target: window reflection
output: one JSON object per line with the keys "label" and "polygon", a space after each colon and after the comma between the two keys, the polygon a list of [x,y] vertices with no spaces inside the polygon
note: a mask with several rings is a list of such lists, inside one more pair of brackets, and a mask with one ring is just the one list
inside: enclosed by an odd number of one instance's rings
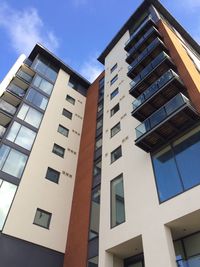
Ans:
{"label": "window reflection", "polygon": [[45,110],[48,102],[48,99],[38,92],[32,88],[31,88],[28,93],[26,97],[27,100],[34,105],[42,109],[43,110]]}
{"label": "window reflection", "polygon": [[23,104],[17,116],[19,118],[22,120],[23,120],[29,124],[35,127],[36,128],[38,128],[42,119],[42,113],[41,113],[33,108],[32,108],[29,106],[25,104]]}
{"label": "window reflection", "polygon": [[100,207],[100,187],[96,187],[98,188],[93,189],[92,194],[92,203],[91,207],[90,224],[89,239],[94,239],[92,238],[98,237],[99,233],[99,225]]}
{"label": "window reflection", "polygon": [[53,88],[53,84],[52,84],[38,75],[36,75],[33,82],[33,85],[43,91],[49,95],[50,95]]}

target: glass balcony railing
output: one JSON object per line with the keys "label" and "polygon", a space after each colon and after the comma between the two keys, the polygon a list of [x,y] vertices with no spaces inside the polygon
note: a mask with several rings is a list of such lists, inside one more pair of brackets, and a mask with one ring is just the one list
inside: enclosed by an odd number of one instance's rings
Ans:
{"label": "glass balcony railing", "polygon": [[12,83],[8,86],[7,90],[11,92],[20,97],[23,97],[25,95],[25,91],[23,89],[16,85]]}
{"label": "glass balcony railing", "polygon": [[140,138],[141,136],[145,134],[151,130],[156,126],[163,121],[168,117],[174,113],[177,109],[181,108],[184,104],[189,103],[190,103],[189,99],[180,93],[177,95],[168,102],[165,105],[155,112],[148,118],[135,129],[136,131],[136,139]]}
{"label": "glass balcony railing", "polygon": [[133,101],[132,106],[133,104],[133,110],[137,109],[140,105],[141,105],[148,99],[157,92],[168,83],[173,79],[175,78],[179,78],[179,77],[174,71],[170,69],[165,73],[155,82],[142,93],[137,99]]}
{"label": "glass balcony railing", "polygon": [[152,20],[151,16],[148,16],[141,24],[134,32],[130,37],[125,44],[126,47],[130,42],[131,41],[135,38],[140,31],[150,22],[148,21],[152,21]]}
{"label": "glass balcony railing", "polygon": [[151,41],[151,45],[150,43],[147,48],[140,54],[139,55],[130,65],[131,66],[128,66],[129,71],[135,67],[146,57],[160,44],[163,44],[164,45],[162,41],[158,38],[156,38],[152,43]]}
{"label": "glass balcony railing", "polygon": [[157,32],[156,28],[155,27],[151,27],[139,40],[129,51],[127,54],[127,58],[129,56],[138,49],[140,45],[146,41],[153,32]]}
{"label": "glass balcony railing", "polygon": [[21,69],[17,72],[17,76],[21,78],[26,81],[26,82],[31,83],[33,77],[27,73],[21,70]]}
{"label": "glass balcony railing", "polygon": [[0,99],[0,109],[6,112],[7,113],[12,114],[10,115],[14,115],[16,111],[16,108],[12,105],[2,99]]}
{"label": "glass balcony railing", "polygon": [[6,130],[6,128],[1,125],[0,126],[0,138],[2,138]]}
{"label": "glass balcony railing", "polygon": [[136,85],[142,81],[145,77],[149,75],[149,73],[153,70],[163,61],[165,60],[163,59],[170,58],[165,52],[161,52],[158,56],[141,71],[130,83],[130,86],[132,90],[133,90]]}

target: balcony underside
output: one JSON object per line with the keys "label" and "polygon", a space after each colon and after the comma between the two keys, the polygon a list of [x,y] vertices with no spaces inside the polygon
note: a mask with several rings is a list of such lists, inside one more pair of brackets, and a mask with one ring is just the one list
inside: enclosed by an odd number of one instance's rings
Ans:
{"label": "balcony underside", "polygon": [[126,59],[126,62],[130,64],[131,64],[131,62],[137,58],[139,54],[143,52],[152,41],[157,37],[161,38],[160,34],[159,33],[155,27],[154,29],[148,37],[148,38],[145,39],[141,44],[137,46],[137,45],[136,43],[137,48],[134,48],[134,47],[128,52],[129,54]]}
{"label": "balcony underside", "polygon": [[5,91],[1,97],[1,99],[5,100],[7,102],[12,105],[16,107],[20,104],[21,100],[21,98],[13,93],[14,92],[6,91]]}
{"label": "balcony underside", "polygon": [[143,121],[148,117],[154,112],[164,105],[171,99],[180,92],[184,93],[186,89],[180,80],[176,78],[175,78],[161,88],[156,92],[151,97],[147,99],[131,113],[133,117],[140,121]]}
{"label": "balcony underside", "polygon": [[172,68],[170,69],[176,70],[176,68],[175,66],[169,57],[166,57],[163,61],[150,72],[139,82],[130,89],[129,92],[132,96],[136,98],[141,94],[152,84],[169,69]]}
{"label": "balcony underside", "polygon": [[200,120],[200,116],[196,110],[192,107],[186,104],[183,106],[175,112],[169,117],[150,131],[140,137],[135,141],[135,145],[147,152],[152,152],[159,148],[177,136],[181,134],[187,129],[197,124]]}
{"label": "balcony underside", "polygon": [[144,25],[133,38],[132,36],[129,42],[128,42],[124,48],[127,52],[136,44],[139,40],[150,28],[151,27],[153,26],[157,28],[157,26],[152,19],[149,19]]}
{"label": "balcony underside", "polygon": [[7,113],[0,109],[0,124],[5,127],[9,126],[8,125],[11,121],[12,120],[12,116],[8,115]]}

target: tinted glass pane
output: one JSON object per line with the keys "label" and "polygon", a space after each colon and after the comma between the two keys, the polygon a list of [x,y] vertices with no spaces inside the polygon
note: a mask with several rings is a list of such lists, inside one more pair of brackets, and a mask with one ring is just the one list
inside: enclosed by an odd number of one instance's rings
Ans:
{"label": "tinted glass pane", "polygon": [[88,267],[98,267],[98,257],[96,257],[89,259],[88,262]]}
{"label": "tinted glass pane", "polygon": [[100,186],[92,191],[92,202],[91,207],[90,224],[90,229],[89,238],[91,239],[98,236],[99,230],[99,225],[100,207]]}
{"label": "tinted glass pane", "polygon": [[175,162],[172,150],[170,147],[166,148],[155,155],[153,157],[153,162],[157,185],[160,201],[162,201],[166,200],[183,191],[182,185],[180,179]]}
{"label": "tinted glass pane", "polygon": [[62,147],[56,144],[54,144],[53,150],[53,154],[54,153],[59,156],[62,157],[64,157],[65,149]]}
{"label": "tinted glass pane", "polygon": [[65,109],[63,109],[62,115],[63,115],[68,118],[71,119],[72,119],[72,113]]}
{"label": "tinted glass pane", "polygon": [[48,212],[38,209],[37,209],[34,220],[34,224],[36,224],[40,226],[45,228],[49,228],[50,221],[51,217],[51,214]]}
{"label": "tinted glass pane", "polygon": [[0,167],[1,169],[9,153],[10,149],[11,148],[5,145],[2,145],[0,148]]}
{"label": "tinted glass pane", "polygon": [[38,111],[25,104],[23,104],[17,116],[19,118],[25,121],[31,125],[37,128],[38,128],[42,119],[42,114]]}
{"label": "tinted glass pane", "polygon": [[111,93],[110,98],[112,99],[119,93],[119,89],[118,88],[116,89]]}
{"label": "tinted glass pane", "polygon": [[58,183],[60,175],[60,172],[57,171],[53,169],[48,167],[46,175],[46,179],[47,179],[53,182]]}
{"label": "tinted glass pane", "polygon": [[102,164],[101,160],[99,160],[94,163],[94,168],[93,172],[94,176],[102,174],[101,173],[101,164]]}
{"label": "tinted glass pane", "polygon": [[68,137],[69,131],[69,130],[61,125],[59,125],[58,130],[58,132],[67,137]]}
{"label": "tinted glass pane", "polygon": [[49,95],[50,95],[53,88],[53,84],[52,84],[38,75],[37,75],[34,80],[33,85],[37,87]]}
{"label": "tinted glass pane", "polygon": [[111,110],[111,116],[113,116],[119,109],[119,102],[118,104],[114,106]]}
{"label": "tinted glass pane", "polygon": [[1,231],[4,224],[5,220],[9,210],[12,203],[13,198],[17,188],[18,187],[10,183],[3,181],[0,186],[0,229]]}
{"label": "tinted glass pane", "polygon": [[32,67],[39,72],[45,76],[50,80],[54,82],[56,80],[57,76],[57,71],[53,69],[53,67],[49,65],[49,62],[43,58],[39,56],[35,61]]}
{"label": "tinted glass pane", "polygon": [[112,163],[118,159],[122,156],[122,153],[121,146],[119,147],[112,152],[111,155],[111,163]]}
{"label": "tinted glass pane", "polygon": [[7,139],[19,145],[20,146],[24,147],[26,149],[30,150],[34,141],[36,134],[35,132],[31,130],[24,126],[23,126],[16,122],[14,122],[10,130],[6,139]]}
{"label": "tinted glass pane", "polygon": [[124,199],[124,195],[123,182],[123,178],[121,174],[120,176],[112,181],[111,182],[111,226],[113,227],[122,223],[125,221],[125,216]]}
{"label": "tinted glass pane", "polygon": [[[187,258],[200,254],[200,233],[193,235],[188,237],[184,239],[184,242],[185,250]],[[194,266],[196,266],[195,264]]]}
{"label": "tinted glass pane", "polygon": [[75,103],[75,99],[68,95],[67,94],[66,99],[67,101],[74,105]]}
{"label": "tinted glass pane", "polygon": [[193,132],[185,136],[181,139],[174,143],[174,150],[177,163],[180,173],[184,186],[185,189],[188,189],[196,185],[200,184],[200,166],[199,162],[200,156],[200,133],[199,128],[197,132]]}
{"label": "tinted glass pane", "polygon": [[112,137],[116,134],[121,130],[120,123],[120,122],[114,126],[111,130],[111,137]]}
{"label": "tinted glass pane", "polygon": [[48,99],[41,94],[35,90],[31,88],[29,91],[27,96],[26,99],[33,104],[38,107],[42,109],[43,110],[45,110],[48,102]]}
{"label": "tinted glass pane", "polygon": [[11,149],[9,154],[6,160],[2,169],[2,171],[3,171],[18,178],[21,178],[22,174],[23,171],[28,157],[20,152],[17,151],[13,149]]}

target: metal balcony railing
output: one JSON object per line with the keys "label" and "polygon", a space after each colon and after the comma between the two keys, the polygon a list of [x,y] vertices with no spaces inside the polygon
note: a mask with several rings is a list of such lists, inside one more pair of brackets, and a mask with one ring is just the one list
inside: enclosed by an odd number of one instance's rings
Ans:
{"label": "metal balcony railing", "polygon": [[133,106],[133,110],[137,109],[140,105],[141,105],[148,99],[157,92],[163,87],[171,81],[172,79],[177,78],[179,79],[179,77],[174,71],[170,69],[165,73],[155,82],[142,93],[138,98],[134,100],[132,104]]}
{"label": "metal balcony railing", "polygon": [[188,104],[191,106],[189,99],[180,93],[177,95],[168,102],[165,105],[155,112],[135,129],[136,131],[136,139],[140,138],[142,136],[153,129],[156,126],[163,121],[177,110],[187,103]]}
{"label": "metal balcony railing", "polygon": [[152,62],[148,64],[135,78],[130,82],[130,86],[132,90],[147,76],[148,76],[150,72],[154,70],[157,66],[167,58],[169,58],[170,60],[170,58],[165,52],[161,52],[156,58],[151,61]]}
{"label": "metal balcony railing", "polygon": [[6,112],[7,113],[12,114],[10,115],[14,115],[16,111],[16,108],[12,105],[2,99],[0,99],[0,109]]}

